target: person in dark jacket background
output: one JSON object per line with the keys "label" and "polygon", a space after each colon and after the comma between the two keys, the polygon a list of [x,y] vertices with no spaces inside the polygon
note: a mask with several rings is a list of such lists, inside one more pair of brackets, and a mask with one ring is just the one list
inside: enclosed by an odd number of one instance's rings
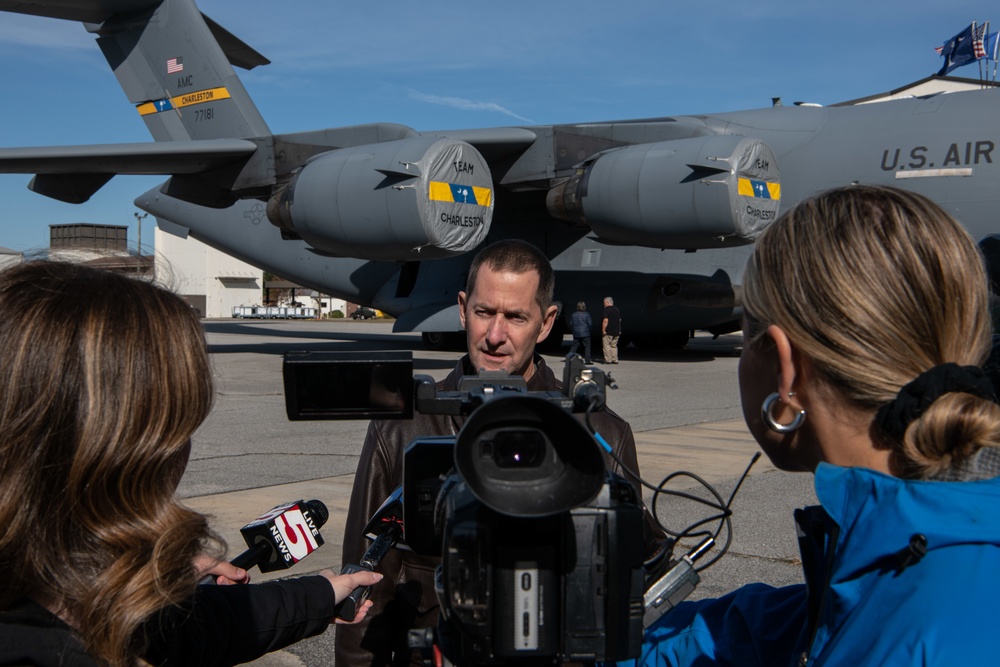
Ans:
{"label": "person in dark jacket background", "polygon": [[576,354],[578,349],[582,346],[584,351],[585,363],[592,364],[591,345],[591,332],[593,323],[584,301],[578,301],[576,309],[570,319],[573,342],[570,349],[570,354]]}
{"label": "person in dark jacket background", "polygon": [[620,310],[614,304],[613,298],[609,296],[604,298],[603,303],[604,308],[602,319],[602,342],[604,363],[611,364],[618,364],[618,344],[622,329],[622,320]]}

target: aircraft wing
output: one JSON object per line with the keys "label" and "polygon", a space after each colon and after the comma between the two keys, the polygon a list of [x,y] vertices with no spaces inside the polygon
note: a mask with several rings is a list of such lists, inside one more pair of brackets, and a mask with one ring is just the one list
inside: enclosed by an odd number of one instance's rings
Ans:
{"label": "aircraft wing", "polygon": [[0,173],[68,174],[81,173],[153,175],[193,174],[225,166],[248,159],[258,149],[255,143],[239,139],[214,140],[37,147],[0,148]]}
{"label": "aircraft wing", "polygon": [[497,127],[490,128],[467,130],[457,130],[438,132],[420,132],[424,136],[441,136],[464,141],[474,146],[488,162],[521,153],[531,146],[538,138],[538,134],[530,129],[518,127]]}
{"label": "aircraft wing", "polygon": [[28,186],[32,191],[69,203],[81,203],[86,201],[116,174],[163,175],[197,174],[245,162],[257,151],[257,145],[252,142],[238,139],[190,141],[41,147],[28,147],[0,149],[0,173],[17,173],[36,174]]}

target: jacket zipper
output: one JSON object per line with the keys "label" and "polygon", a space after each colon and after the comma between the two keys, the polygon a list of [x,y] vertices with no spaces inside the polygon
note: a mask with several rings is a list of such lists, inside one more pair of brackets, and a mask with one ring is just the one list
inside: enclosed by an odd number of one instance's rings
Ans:
{"label": "jacket zipper", "polygon": [[807,667],[819,627],[825,615],[825,611],[828,601],[828,594],[832,578],[833,562],[836,555],[836,546],[839,535],[839,526],[823,511],[823,522],[815,522],[826,539],[824,560],[822,588],[820,592],[820,599],[815,621],[810,629],[810,635],[806,648],[802,653],[798,663],[799,667]]}

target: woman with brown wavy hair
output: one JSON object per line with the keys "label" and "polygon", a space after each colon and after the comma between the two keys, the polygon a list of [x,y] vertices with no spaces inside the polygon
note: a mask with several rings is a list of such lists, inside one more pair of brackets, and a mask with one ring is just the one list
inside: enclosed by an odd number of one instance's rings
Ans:
{"label": "woman with brown wavy hair", "polygon": [[744,346],[738,374],[745,421],[758,443],[778,469],[812,472],[819,505],[795,512],[805,583],[777,589],[753,583],[722,598],[681,604],[648,629],[642,662],[651,665],[956,665],[996,663],[995,616],[1000,551],[1000,406],[981,368],[991,343],[988,290],[983,260],[976,245],[959,223],[926,197],[889,187],[853,186],[815,195],[782,215],[757,240],[743,280]]}
{"label": "woman with brown wavy hair", "polygon": [[[116,274],[65,263],[31,262],[0,272],[0,610],[0,664],[132,665],[153,654],[158,664],[234,664],[322,630],[331,620],[335,603],[356,586],[378,581],[370,572],[336,577],[330,572],[274,585],[198,587],[195,562],[204,562],[206,554],[221,554],[223,547],[202,516],[175,501],[174,494],[188,460],[191,436],[212,408],[213,387],[203,332],[190,307],[176,295],[153,285]],[[238,580],[243,573],[222,564],[215,570]],[[294,629],[273,630],[278,615]],[[246,637],[255,633],[267,639],[252,646]]]}

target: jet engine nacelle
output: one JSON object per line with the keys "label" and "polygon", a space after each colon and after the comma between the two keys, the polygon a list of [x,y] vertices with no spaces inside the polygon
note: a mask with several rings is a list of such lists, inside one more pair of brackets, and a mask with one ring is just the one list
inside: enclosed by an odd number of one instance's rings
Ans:
{"label": "jet engine nacelle", "polygon": [[467,142],[446,138],[421,137],[341,149],[321,154],[308,161],[285,187],[269,200],[266,213],[271,222],[326,254],[374,260],[411,260],[443,258],[463,253],[475,248],[487,235],[492,219],[494,201],[490,169],[480,153]]}
{"label": "jet engine nacelle", "polygon": [[547,196],[548,211],[555,217],[587,225],[603,239],[614,243],[677,249],[716,248],[749,244],[777,217],[780,200],[779,170],[773,153],[767,144],[756,139],[732,135],[714,135],[687,139],[635,145],[603,152],[584,163],[570,179],[550,190]]}

